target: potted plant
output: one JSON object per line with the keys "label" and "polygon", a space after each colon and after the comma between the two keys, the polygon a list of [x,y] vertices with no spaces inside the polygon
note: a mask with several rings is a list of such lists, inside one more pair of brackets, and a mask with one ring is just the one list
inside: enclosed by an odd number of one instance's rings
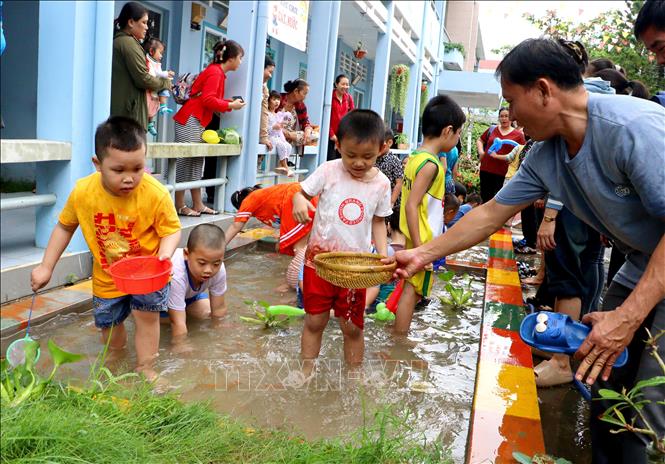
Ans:
{"label": "potted plant", "polygon": [[362,41],[359,41],[356,48],[353,53],[355,57],[359,60],[363,59],[366,55],[368,50],[364,49],[364,47]]}
{"label": "potted plant", "polygon": [[407,150],[409,147],[409,142],[408,135],[404,133],[398,133],[395,139],[397,146],[398,150]]}
{"label": "potted plant", "polygon": [[420,105],[420,114],[421,118],[424,111],[424,109],[427,104],[429,100],[428,90],[428,86],[427,82],[423,81],[421,84]]}
{"label": "potted plant", "polygon": [[405,108],[409,77],[409,67],[403,64],[397,64],[392,67],[390,77],[390,104],[395,112],[403,115]]}
{"label": "potted plant", "polygon": [[460,52],[465,59],[466,55],[464,45],[460,43],[456,42],[447,42],[445,43],[444,44],[444,53],[455,51],[455,50]]}

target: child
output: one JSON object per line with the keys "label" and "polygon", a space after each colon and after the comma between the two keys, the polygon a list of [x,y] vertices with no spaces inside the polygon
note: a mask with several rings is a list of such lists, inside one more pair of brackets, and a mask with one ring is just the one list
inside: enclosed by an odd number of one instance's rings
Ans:
{"label": "child", "polygon": [[[398,280],[395,280],[367,289],[366,296],[365,310],[366,314],[375,313],[376,304],[385,302],[390,295],[395,289]],[[389,228],[390,244],[388,247],[388,256],[393,256],[395,252],[399,251],[404,249],[405,241],[405,237],[401,232],[399,228],[399,214],[394,213],[390,216]]]}
{"label": "child", "polygon": [[[286,278],[288,284],[278,287],[277,291],[283,292],[297,285],[297,276],[304,260],[307,241],[312,226],[311,223],[301,224],[294,221],[292,211],[294,195],[301,190],[300,183],[285,183],[264,188],[260,185],[249,187],[233,193],[231,197],[231,203],[238,210],[234,222],[229,228],[226,233],[228,244],[241,231],[246,223],[253,217],[271,227],[280,226],[279,253],[294,256],[287,269]],[[313,198],[312,203],[316,206],[318,198]]]}
{"label": "child", "polygon": [[153,381],[157,375],[152,369],[152,362],[158,351],[160,323],[159,312],[167,310],[169,284],[157,291],[144,295],[128,295],[118,291],[107,269],[112,263],[129,256],[158,256],[160,260],[171,259],[180,239],[180,224],[168,190],[152,176],[143,174],[146,158],[146,135],[141,125],[128,117],[114,116],[98,126],[95,136],[95,156],[92,160],[98,172],[78,180],[60,215],[45,251],[42,263],[33,270],[31,276],[32,290],[36,291],[48,283],[57,262],[79,225],[93,256],[93,312],[96,326],[102,330],[102,343],[106,343],[110,336],[109,347],[114,350],[123,349],[126,343],[126,331],[123,322],[131,313],[134,317],[137,370]]}
{"label": "child", "polygon": [[[391,206],[393,209],[393,214],[399,215],[399,209],[401,192],[403,180],[403,167],[399,158],[390,152],[394,136],[393,131],[388,127],[385,132],[384,139],[385,143],[384,148],[377,159],[376,166],[380,171],[388,177],[391,187]],[[387,223],[390,221],[387,217]]]}
{"label": "child", "polygon": [[458,211],[455,215],[453,219],[446,224],[447,228],[451,227],[472,209],[480,205],[482,201],[479,194],[473,193],[468,195],[467,202],[460,206]]}
{"label": "child", "polygon": [[214,224],[199,224],[190,232],[186,248],[176,250],[173,257],[173,269],[170,292],[168,300],[168,309],[172,330],[172,336],[174,340],[187,334],[186,320],[188,315],[196,318],[221,317],[226,314],[226,304],[224,296],[227,289],[225,268],[223,262],[225,247],[225,239],[223,230]]}
{"label": "child", "polygon": [[[410,155],[405,171],[400,214],[400,228],[407,238],[406,248],[414,248],[428,242],[442,233],[444,216],[443,209],[443,202],[445,190],[445,172],[436,154],[449,151],[457,144],[465,117],[460,107],[448,96],[437,96],[430,100],[423,112],[422,122],[423,144]],[[420,298],[429,296],[433,283],[432,266],[412,276],[404,284],[402,294],[399,301],[394,328],[396,334],[404,334],[408,332],[416,303]]]}
{"label": "child", "polygon": [[[444,198],[443,223],[443,233],[445,233],[447,229],[447,224],[452,221],[455,216],[458,212],[460,207],[460,203],[458,198],[455,194],[451,193],[445,193]],[[446,260],[445,256],[435,260],[432,264],[434,271],[439,271],[445,266]]]}
{"label": "child", "polygon": [[[170,79],[174,77],[174,71],[163,71],[161,62],[165,49],[165,44],[156,38],[149,38],[144,42],[143,46],[146,53],[146,57],[148,72],[151,76]],[[157,134],[155,123],[153,119],[156,114],[166,114],[174,112],[166,104],[169,94],[169,90],[162,90],[158,92],[147,90],[146,93],[148,105],[148,112],[150,120],[147,129],[151,135],[156,136]]]}
{"label": "child", "polygon": [[292,178],[295,173],[288,167],[287,160],[291,152],[292,147],[287,141],[282,130],[285,123],[289,123],[292,117],[291,113],[284,111],[277,111],[281,101],[281,96],[279,92],[272,90],[270,94],[268,102],[269,114],[269,138],[277,153],[279,158],[279,165],[274,171]]}
{"label": "child", "polygon": [[327,162],[319,166],[301,185],[303,190],[295,194],[293,201],[293,219],[303,224],[310,221],[309,211],[315,209],[308,199],[320,194],[319,203],[306,253],[303,284],[305,319],[301,342],[301,356],[306,361],[305,370],[311,369],[312,362],[319,354],[323,332],[329,320],[331,307],[339,319],[344,338],[344,354],[347,364],[358,364],[362,362],[364,349],[363,328],[365,289],[353,291],[335,286],[317,276],[312,259],[319,253],[334,251],[370,252],[372,237],[378,252],[385,256],[387,252],[387,234],[385,220],[392,212],[390,205],[390,182],[375,166],[376,159],[384,147],[385,127],[379,115],[372,110],[353,110],[341,119],[337,132],[336,148],[342,158]]}

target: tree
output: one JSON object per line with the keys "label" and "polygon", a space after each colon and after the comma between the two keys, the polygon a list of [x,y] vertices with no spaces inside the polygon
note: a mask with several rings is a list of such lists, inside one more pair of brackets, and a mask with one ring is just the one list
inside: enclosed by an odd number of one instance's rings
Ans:
{"label": "tree", "polygon": [[625,0],[626,5],[624,9],[617,9],[606,12],[586,22],[575,25],[572,21],[558,17],[556,11],[548,10],[542,18],[526,12],[524,17],[542,31],[545,36],[570,40],[578,40],[584,45],[591,59],[606,58],[623,67],[629,79],[642,81],[652,92],[665,88],[665,77],[663,67],[657,65],[654,56],[647,51],[642,43],[635,38],[633,32],[633,26],[638,13],[645,0]]}

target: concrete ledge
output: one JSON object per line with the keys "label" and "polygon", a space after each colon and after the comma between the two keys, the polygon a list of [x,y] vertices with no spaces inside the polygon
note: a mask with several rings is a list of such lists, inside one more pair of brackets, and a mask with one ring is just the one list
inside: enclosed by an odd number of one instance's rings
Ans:
{"label": "concrete ledge", "polygon": [[178,158],[197,157],[214,156],[220,157],[225,156],[235,156],[240,155],[242,146],[241,145],[219,144],[195,143],[148,143],[147,158],[158,159]]}
{"label": "concrete ledge", "polygon": [[519,338],[519,326],[524,315],[521,288],[516,265],[510,232],[504,229],[493,235],[490,239],[485,298],[479,355],[469,436],[467,463],[515,462],[511,453],[518,451],[530,456],[545,451],[532,360],[531,349]]}
{"label": "concrete ledge", "polygon": [[1,163],[18,163],[48,161],[70,160],[72,149],[71,143],[54,141],[29,139],[2,139],[0,142]]}

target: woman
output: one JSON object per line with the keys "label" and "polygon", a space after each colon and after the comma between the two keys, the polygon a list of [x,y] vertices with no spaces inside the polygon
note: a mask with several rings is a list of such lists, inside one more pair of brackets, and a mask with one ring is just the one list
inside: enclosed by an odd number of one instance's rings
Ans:
{"label": "woman", "polygon": [[331,110],[329,136],[327,160],[333,160],[340,157],[335,148],[336,139],[336,134],[340,121],[346,114],[354,109],[354,102],[352,97],[349,93],[350,83],[348,78],[345,74],[341,74],[336,77],[334,85],[335,90],[333,91]]}
{"label": "woman", "polygon": [[[487,155],[486,151],[493,143],[496,138],[504,140],[511,140],[521,145],[526,143],[523,133],[511,125],[511,120],[508,108],[500,108],[498,116],[499,125],[491,127],[483,133],[477,141],[477,149],[480,159],[480,194],[483,201],[485,203],[492,199],[504,184],[505,177],[509,166],[509,161],[497,159]],[[495,153],[499,155],[506,155],[515,147],[509,144],[505,144]]]}
{"label": "woman", "polygon": [[284,84],[285,93],[281,93],[281,102],[278,111],[285,111],[290,112],[293,116],[283,130],[285,137],[293,146],[298,147],[304,146],[309,139],[312,130],[310,122],[308,118],[307,108],[304,102],[309,90],[309,85],[304,79],[297,79],[293,81],[289,81]]}
{"label": "woman", "polygon": [[[175,143],[202,143],[201,136],[207,125],[211,122],[214,112],[226,112],[243,108],[245,104],[242,99],[236,99],[232,101],[224,99],[225,82],[227,73],[236,70],[240,67],[244,53],[243,48],[235,41],[226,39],[216,43],[213,48],[213,61],[196,79],[191,88],[190,97],[174,117],[175,123]],[[175,205],[179,215],[197,217],[203,214],[218,214],[218,212],[204,205],[202,199],[201,188],[195,188],[190,190],[193,204],[191,208],[185,205],[185,191],[175,191]],[[176,163],[176,183],[200,180],[202,175],[204,160],[203,156],[190,158],[179,158]]]}
{"label": "woman", "polygon": [[146,90],[160,91],[171,89],[171,79],[152,77],[148,71],[145,53],[140,43],[145,39],[148,28],[148,10],[136,2],[128,2],[123,7],[115,22],[116,32],[113,42],[110,115],[126,116],[134,119],[147,130],[148,120],[148,112],[146,96]]}

